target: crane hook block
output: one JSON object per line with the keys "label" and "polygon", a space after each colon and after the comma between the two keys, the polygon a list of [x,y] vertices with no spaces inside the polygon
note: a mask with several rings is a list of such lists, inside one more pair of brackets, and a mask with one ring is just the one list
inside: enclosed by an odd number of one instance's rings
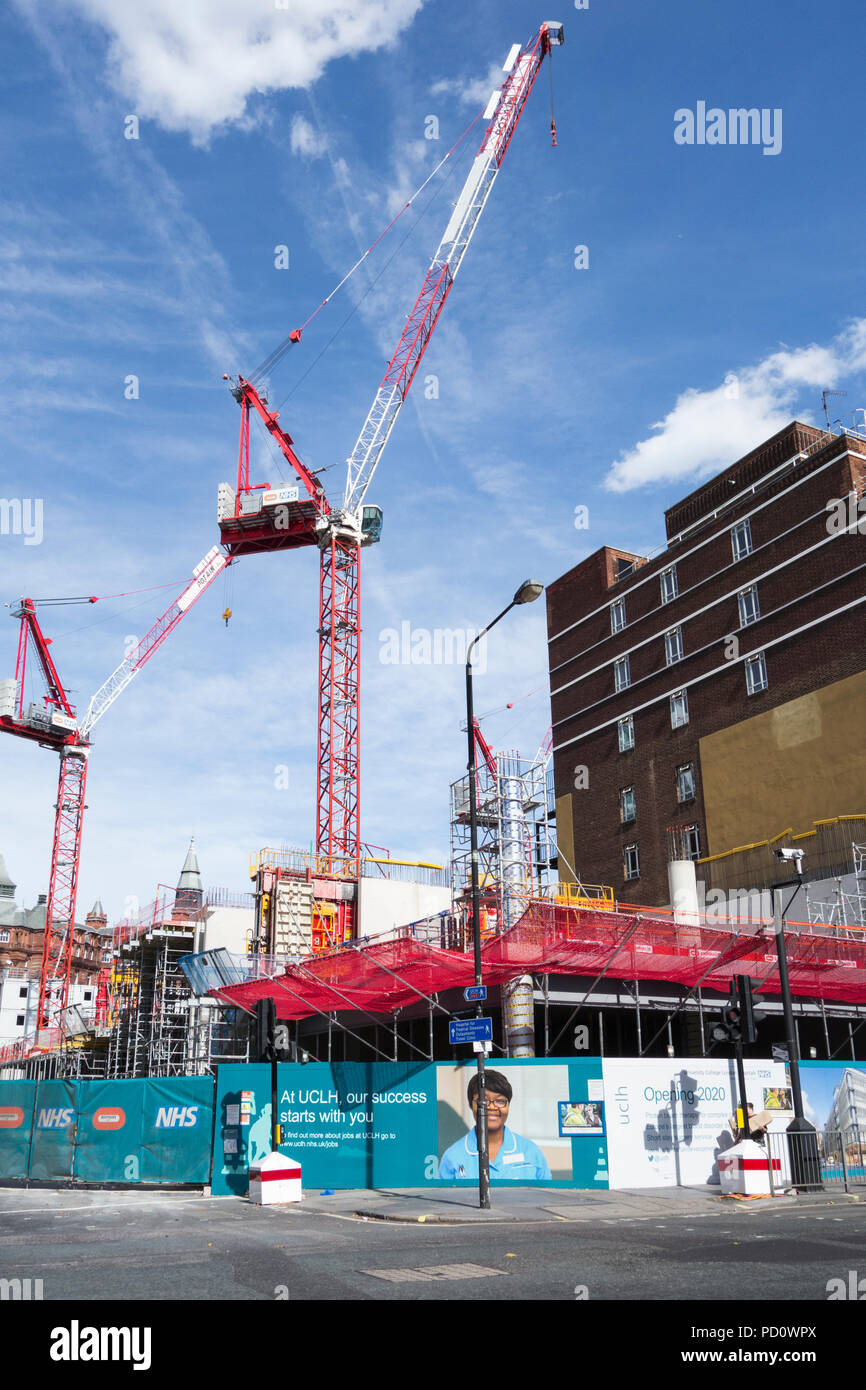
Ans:
{"label": "crane hook block", "polygon": [[226,608],[221,616],[224,620],[227,627],[229,622],[229,621],[232,616],[232,611],[230,608]]}
{"label": "crane hook block", "polygon": [[290,342],[294,343],[300,342],[302,329],[296,329],[291,331],[290,332],[289,336]]}

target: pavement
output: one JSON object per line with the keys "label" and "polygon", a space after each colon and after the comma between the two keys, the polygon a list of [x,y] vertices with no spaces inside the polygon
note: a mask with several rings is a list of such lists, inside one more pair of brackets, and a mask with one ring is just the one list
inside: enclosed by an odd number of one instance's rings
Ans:
{"label": "pavement", "polygon": [[480,1212],[473,1189],[309,1191],[301,1203],[260,1207],[239,1196],[210,1196],[200,1189],[177,1191],[0,1188],[0,1280],[38,1281],[38,1292],[22,1296],[54,1304],[99,1303],[106,1318],[114,1301],[183,1304],[224,1300],[278,1304],[290,1300],[382,1301],[582,1300],[760,1302],[752,1318],[766,1318],[768,1300],[826,1302],[838,1283],[866,1292],[866,1201],[839,1193],[739,1202],[704,1187],[593,1192],[554,1188],[494,1188],[490,1212]]}
{"label": "pavement", "polygon": [[[858,1203],[861,1197],[838,1190],[750,1199],[722,1197],[717,1187],[682,1187],[593,1191],[520,1187],[492,1190],[490,1210],[479,1208],[477,1187],[464,1189],[348,1189],[326,1194],[319,1190],[304,1190],[303,1211],[364,1219],[424,1224],[576,1222],[615,1221],[705,1215],[712,1211],[749,1213],[757,1210],[835,1206]],[[861,1200],[866,1206],[866,1186]]]}

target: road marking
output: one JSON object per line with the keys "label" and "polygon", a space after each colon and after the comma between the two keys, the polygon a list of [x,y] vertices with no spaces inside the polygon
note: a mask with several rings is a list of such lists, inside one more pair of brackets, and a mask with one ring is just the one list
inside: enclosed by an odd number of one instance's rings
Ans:
{"label": "road marking", "polygon": [[[24,1214],[60,1214],[69,1212],[87,1214],[92,1214],[94,1207],[82,1204],[61,1209],[59,1213],[55,1207],[11,1209],[3,1209],[0,1213],[4,1218],[15,1215]],[[165,1199],[155,1201],[147,1200],[137,1202],[127,1201],[103,1202],[99,1204],[101,1208],[109,1207],[122,1209],[161,1206],[165,1206]],[[188,1198],[170,1202],[171,1207],[194,1204],[209,1203],[211,1199],[200,1197],[194,1198]]]}
{"label": "road marking", "polygon": [[504,1275],[506,1271],[472,1264],[457,1264],[415,1268],[379,1269],[360,1270],[362,1274],[394,1283],[415,1282],[432,1282],[444,1280],[463,1280]]}

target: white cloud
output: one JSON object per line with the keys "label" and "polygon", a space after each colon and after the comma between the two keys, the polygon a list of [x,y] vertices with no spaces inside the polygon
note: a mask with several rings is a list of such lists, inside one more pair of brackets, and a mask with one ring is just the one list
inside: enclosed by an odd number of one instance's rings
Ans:
{"label": "white cloud", "polygon": [[322,134],[317,132],[307,119],[299,113],[292,118],[290,130],[290,145],[292,153],[299,154],[305,158],[315,158],[321,156],[327,148],[327,138]]}
{"label": "white cloud", "polygon": [[137,115],[156,120],[168,130],[188,132],[196,142],[205,143],[217,126],[245,121],[251,97],[292,88],[304,88],[315,82],[330,61],[389,45],[413,19],[424,0],[366,0],[362,6],[354,0],[182,0],[136,0],[135,4],[118,4],[116,0],[72,0],[72,8],[100,25],[109,35],[108,63],[111,82],[131,102]]}
{"label": "white cloud", "polygon": [[436,96],[456,97],[460,104],[485,107],[493,91],[501,88],[506,77],[500,65],[494,63],[490,67],[486,76],[473,79],[443,79],[436,82],[430,87],[431,95]]}
{"label": "white cloud", "polygon": [[[826,347],[816,344],[794,350],[784,346],[755,365],[728,375],[723,383],[711,390],[688,389],[680,395],[671,411],[652,427],[654,434],[636,444],[613,463],[603,484],[609,491],[624,492],[641,486],[690,477],[704,477],[723,469],[788,423],[804,386],[816,395],[824,388],[833,388],[845,374],[866,370],[866,319],[855,320]],[[808,419],[812,412],[799,412]]]}

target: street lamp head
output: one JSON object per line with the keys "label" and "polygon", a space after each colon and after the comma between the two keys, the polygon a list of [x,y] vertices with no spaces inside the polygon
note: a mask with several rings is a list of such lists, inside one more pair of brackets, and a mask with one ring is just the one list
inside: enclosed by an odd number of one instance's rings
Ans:
{"label": "street lamp head", "polygon": [[513,600],[514,604],[525,604],[534,601],[541,595],[544,590],[544,586],[542,582],[532,579],[527,579],[519,588],[515,594]]}

